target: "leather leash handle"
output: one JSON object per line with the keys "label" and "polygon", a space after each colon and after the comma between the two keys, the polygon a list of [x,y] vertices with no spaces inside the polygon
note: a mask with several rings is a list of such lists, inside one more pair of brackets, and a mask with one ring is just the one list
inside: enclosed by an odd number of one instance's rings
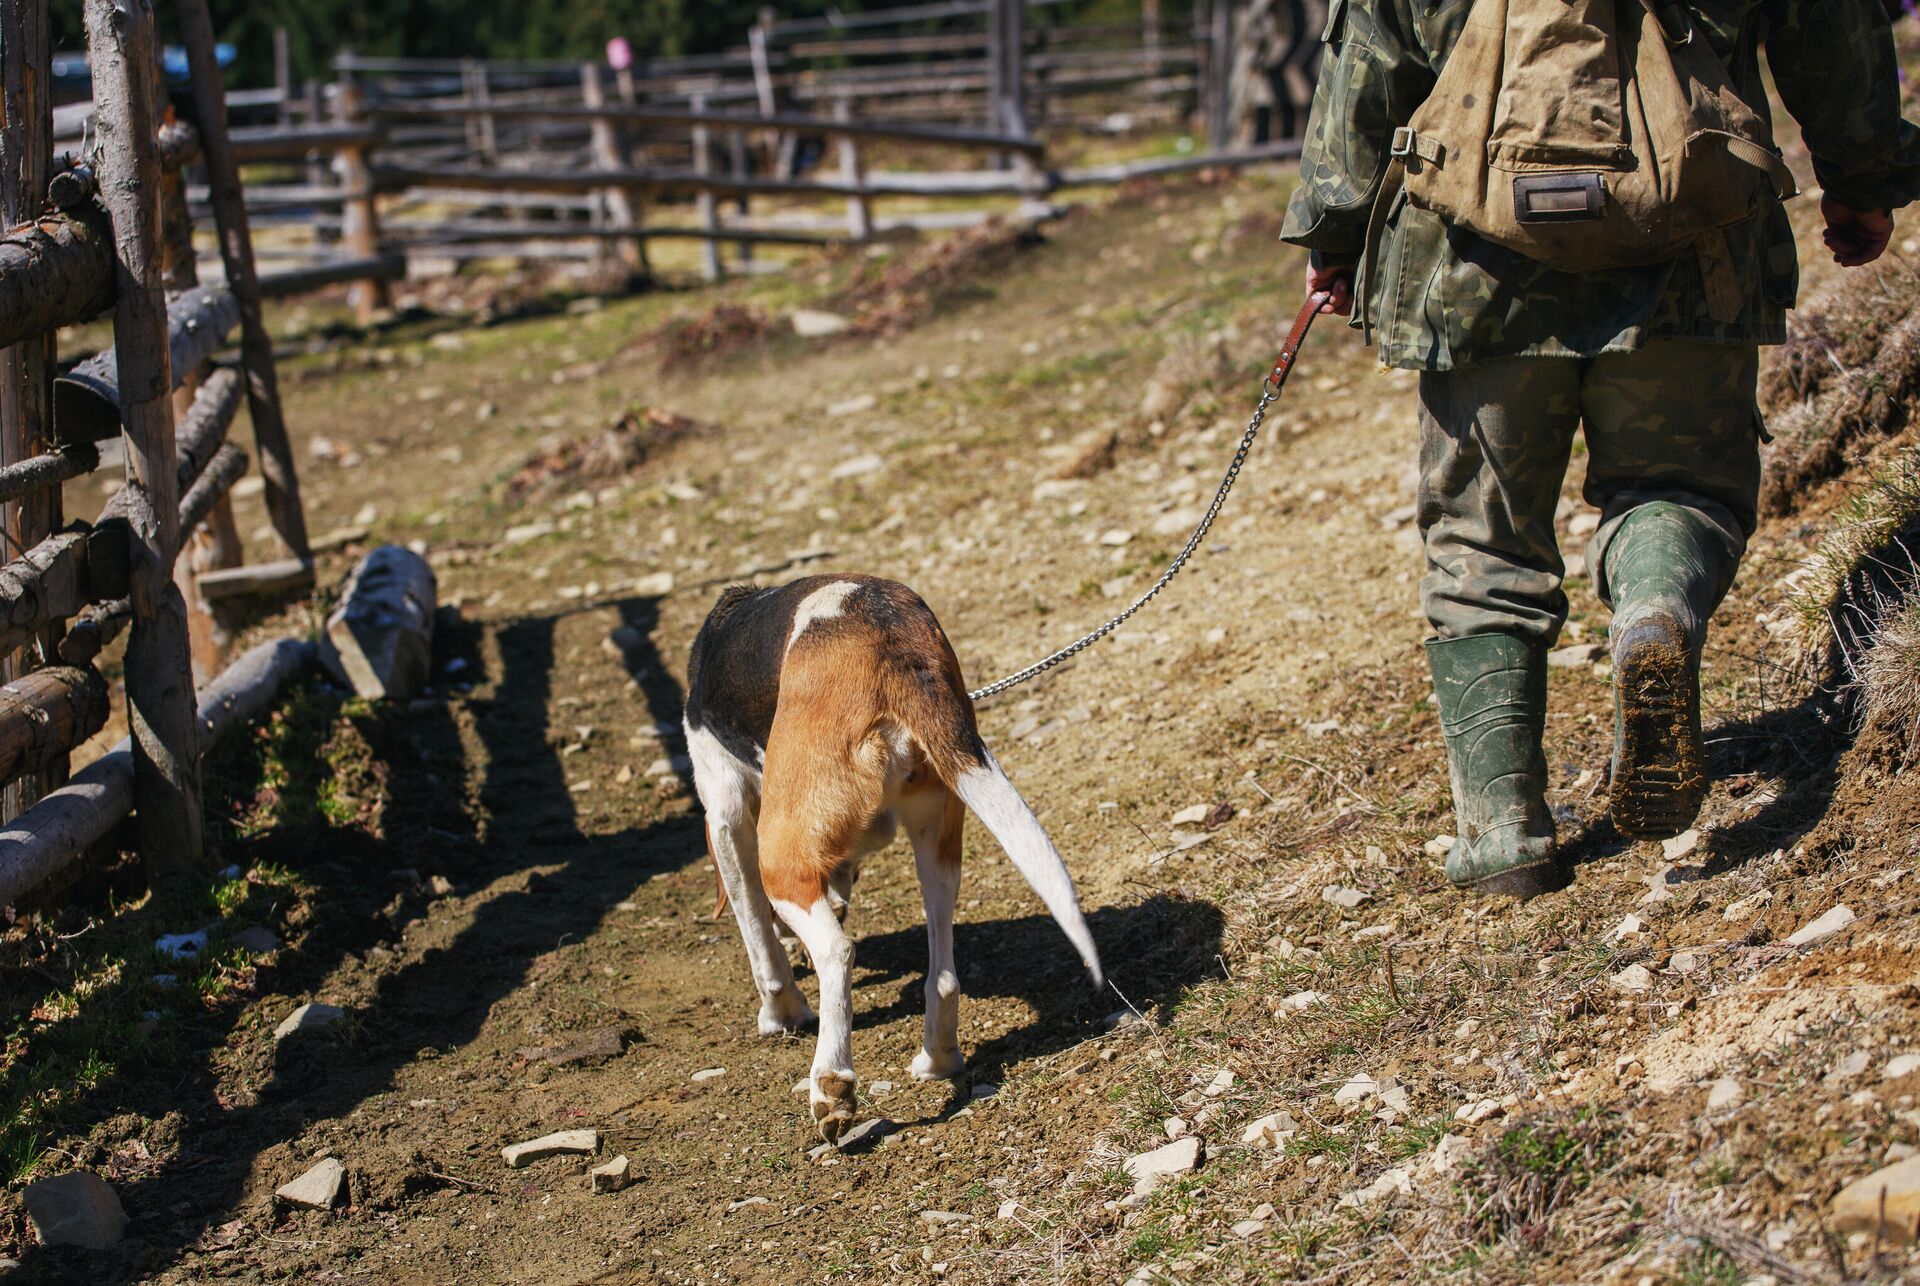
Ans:
{"label": "leather leash handle", "polygon": [[1310,294],[1296,318],[1279,351],[1277,360],[1263,383],[1271,396],[1277,396],[1283,388],[1301,348],[1321,307],[1328,302],[1330,295],[1323,291]]}

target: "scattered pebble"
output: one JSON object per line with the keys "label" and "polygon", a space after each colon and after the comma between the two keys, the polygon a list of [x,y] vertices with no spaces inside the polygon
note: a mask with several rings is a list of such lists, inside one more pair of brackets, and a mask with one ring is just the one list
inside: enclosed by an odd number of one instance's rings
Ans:
{"label": "scattered pebble", "polygon": [[298,1007],[274,1029],[274,1038],[277,1043],[297,1033],[308,1033],[323,1030],[335,1024],[345,1017],[345,1010],[337,1006],[321,1003],[308,1003]]}
{"label": "scattered pebble", "polygon": [[1261,1117],[1246,1125],[1242,1135],[1242,1143],[1248,1146],[1265,1149],[1277,1149],[1298,1132],[1298,1123],[1292,1115],[1282,1110]]}
{"label": "scattered pebble", "polygon": [[729,1214],[753,1206],[771,1204],[770,1199],[764,1196],[751,1196],[730,1202],[727,1208]]}
{"label": "scattered pebble", "polygon": [[230,940],[230,944],[253,955],[264,955],[279,949],[280,943],[276,935],[266,928],[258,926],[250,926],[234,934]]}
{"label": "scattered pebble", "polygon": [[1905,1244],[1912,1241],[1920,1224],[1920,1157],[1913,1157],[1880,1169],[1846,1186],[1834,1197],[1831,1209],[1831,1225],[1836,1231],[1865,1233],[1896,1244]]}
{"label": "scattered pebble", "polygon": [[209,930],[203,929],[194,932],[162,936],[155,942],[155,950],[160,954],[174,960],[193,960],[201,958],[206,953],[209,937]]}
{"label": "scattered pebble", "polygon": [[1591,642],[1570,645],[1547,653],[1548,666],[1556,668],[1579,668],[1593,665],[1607,654],[1603,643]]}
{"label": "scattered pebble", "polygon": [[1637,915],[1628,914],[1607,934],[1607,942],[1617,943],[1627,937],[1643,933],[1646,925]]}
{"label": "scattered pebble", "polygon": [[1163,1131],[1169,1140],[1176,1140],[1188,1136],[1192,1131],[1190,1122],[1183,1118],[1177,1116],[1166,1119],[1163,1123]]}
{"label": "scattered pebble", "polygon": [[1133,533],[1125,529],[1114,528],[1104,531],[1099,537],[1099,544],[1110,547],[1119,547],[1130,543],[1134,537]]}
{"label": "scattered pebble", "polygon": [[114,1189],[94,1173],[76,1170],[26,1185],[21,1191],[21,1199],[42,1243],[102,1250],[116,1246],[123,1238],[129,1220]]}
{"label": "scattered pebble", "polygon": [[535,1161],[558,1155],[593,1155],[599,1148],[599,1135],[595,1129],[575,1129],[555,1133],[502,1148],[503,1159],[509,1168],[523,1168]]}
{"label": "scattered pebble", "polygon": [[1461,1168],[1472,1156],[1472,1145],[1464,1138],[1450,1133],[1442,1136],[1433,1149],[1431,1162],[1434,1172],[1445,1175]]}
{"label": "scattered pebble", "polygon": [[1676,862],[1688,855],[1697,847],[1701,837],[1698,829],[1694,828],[1661,841],[1663,858],[1669,862]]}
{"label": "scattered pebble", "polygon": [[1645,965],[1635,964],[1628,966],[1609,978],[1608,983],[1614,989],[1630,993],[1645,992],[1652,988],[1652,975]]}
{"label": "scattered pebble", "polygon": [[1849,907],[1841,903],[1786,938],[1787,945],[1798,947],[1810,946],[1836,934],[1853,922],[1856,917]]}
{"label": "scattered pebble", "polygon": [[725,1068],[716,1067],[699,1070],[693,1073],[689,1079],[694,1083],[704,1083],[719,1079],[727,1074]]}
{"label": "scattered pebble", "polygon": [[1212,808],[1209,804],[1201,803],[1183,809],[1173,814],[1170,820],[1171,824],[1177,826],[1195,825],[1203,824]]}
{"label": "scattered pebble", "polygon": [[1236,1082],[1235,1073],[1230,1069],[1219,1069],[1203,1091],[1208,1098],[1218,1098],[1229,1092],[1234,1086]]}
{"label": "scattered pebble", "polygon": [[1890,1059],[1883,1072],[1883,1078],[1889,1080],[1902,1078],[1920,1071],[1920,1054],[1903,1054]]}
{"label": "scattered pebble", "polygon": [[1348,887],[1330,885],[1323,888],[1321,895],[1322,900],[1344,909],[1354,909],[1367,899],[1367,894],[1360,890]]}
{"label": "scattered pebble", "polygon": [[1334,1094],[1334,1101],[1339,1104],[1357,1103],[1376,1096],[1379,1092],[1379,1088],[1374,1078],[1369,1074],[1362,1072],[1354,1075]]}
{"label": "scattered pebble", "polygon": [[337,1159],[329,1157],[317,1163],[300,1176],[277,1189],[275,1193],[276,1198],[290,1205],[313,1210],[328,1210],[339,1204],[346,1196],[347,1174],[345,1166]]}
{"label": "scattered pebble", "polygon": [[796,335],[802,338],[823,338],[846,331],[851,323],[846,317],[822,310],[812,309],[796,309],[789,316],[789,321]]}
{"label": "scattered pebble", "polygon": [[1709,1112],[1729,1111],[1741,1105],[1745,1098],[1745,1091],[1740,1082],[1731,1078],[1724,1077],[1714,1081],[1709,1087],[1706,1107]]}
{"label": "scattered pebble", "polygon": [[1136,1181],[1132,1196],[1138,1201],[1149,1195],[1166,1179],[1193,1172],[1199,1168],[1204,1158],[1204,1147],[1199,1137],[1189,1136],[1127,1159],[1123,1164],[1125,1172]]}
{"label": "scattered pebble", "polygon": [[1323,1003],[1327,997],[1316,991],[1308,990],[1291,994],[1278,1002],[1280,1008],[1294,1012],[1301,1012]]}
{"label": "scattered pebble", "polygon": [[595,1193],[609,1193],[621,1191],[632,1182],[635,1176],[632,1164],[627,1156],[620,1155],[605,1163],[588,1170],[589,1190]]}

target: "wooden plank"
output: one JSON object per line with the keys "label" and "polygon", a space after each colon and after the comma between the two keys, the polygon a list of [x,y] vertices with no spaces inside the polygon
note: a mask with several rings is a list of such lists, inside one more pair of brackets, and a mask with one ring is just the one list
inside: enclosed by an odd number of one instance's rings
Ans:
{"label": "wooden plank", "polygon": [[72,617],[92,601],[88,568],[88,532],[65,532],[42,541],[20,557],[0,567],[0,647],[13,648],[31,640],[50,623]]}
{"label": "wooden plank", "polygon": [[486,169],[468,166],[423,166],[383,163],[373,169],[377,185],[381,191],[399,191],[415,187],[436,186],[483,191],[585,193],[612,183],[655,192],[732,195],[846,197],[883,192],[931,195],[1025,194],[1044,190],[1043,176],[1030,182],[1013,175],[971,171],[930,174],[884,172],[869,174],[865,187],[852,187],[840,181],[792,181],[762,178],[741,179],[695,171],[632,169],[614,172]]}
{"label": "wooden plank", "polygon": [[250,597],[271,595],[306,589],[314,583],[314,569],[311,563],[288,559],[250,565],[207,574],[201,581],[201,589],[210,601],[220,602]]}
{"label": "wooden plank", "polygon": [[79,324],[98,316],[113,306],[116,283],[111,232],[106,217],[95,207],[83,204],[73,212],[39,217],[29,224],[11,224],[0,239],[0,347],[10,347],[65,326]]}
{"label": "wooden plank", "polygon": [[97,469],[99,464],[97,447],[84,443],[56,449],[0,468],[0,503],[11,503]]}
{"label": "wooden plank", "polygon": [[1217,153],[1198,153],[1183,157],[1161,158],[1110,165],[1084,167],[1059,171],[1053,176],[1054,186],[1060,188],[1117,184],[1137,178],[1159,176],[1217,167],[1234,167],[1297,159],[1301,149],[1300,140],[1282,140],[1272,143]]}
{"label": "wooden plank", "polygon": [[[127,814],[133,805],[136,770],[131,742],[125,741],[0,830],[0,906],[18,905],[105,838]],[[246,653],[199,694],[194,718],[200,744],[210,747],[259,716],[277,696],[286,682],[312,665],[314,645],[303,640],[283,639],[260,645]]]}
{"label": "wooden plank", "polygon": [[255,446],[259,456],[269,519],[284,550],[296,557],[307,556],[307,531],[294,459],[278,392],[272,340],[265,325],[245,203],[237,165],[227,138],[224,92],[206,0],[179,0],[180,33],[188,55],[194,108],[202,138],[226,279],[240,305],[241,357]]}
{"label": "wooden plank", "polygon": [[64,763],[70,752],[105,726],[110,706],[107,683],[96,669],[60,665],[44,667],[0,687],[0,781],[10,781]]}
{"label": "wooden plank", "polygon": [[702,106],[682,109],[643,105],[609,104],[598,106],[555,105],[515,106],[496,104],[484,108],[466,104],[421,104],[384,101],[370,106],[370,113],[378,119],[461,118],[480,114],[502,119],[593,122],[599,120],[651,127],[690,129],[700,125],[715,131],[762,131],[770,129],[835,137],[843,136],[943,146],[980,151],[1021,151],[1036,155],[1045,154],[1043,141],[997,131],[938,126],[906,125],[857,118],[843,122],[817,115],[780,113],[765,115],[711,111]]}
{"label": "wooden plank", "polygon": [[177,485],[184,490],[192,485],[225,441],[243,396],[243,380],[233,367],[218,367],[203,380],[176,432]]}
{"label": "wooden plank", "polygon": [[328,618],[320,652],[322,665],[361,696],[370,699],[405,699],[425,687],[431,679],[432,630],[436,603],[436,580],[425,558],[401,546],[389,544],[377,547],[363,558],[347,581],[339,605]]}
{"label": "wooden plank", "polygon": [[[67,442],[102,441],[119,433],[123,420],[119,344],[80,363],[55,381],[53,411],[60,439]],[[193,374],[218,350],[240,318],[239,302],[225,287],[203,286],[183,293],[167,303],[166,322],[171,390]]]}
{"label": "wooden plank", "polygon": [[370,258],[344,258],[305,267],[264,274],[257,279],[262,298],[276,299],[317,290],[330,285],[378,279],[388,281],[405,279],[406,264],[404,255],[384,254]]}
{"label": "wooden plank", "polygon": [[234,160],[241,163],[300,160],[314,153],[339,153],[351,150],[364,150],[377,142],[378,132],[370,123],[350,122],[307,125],[291,128],[278,126],[237,128],[230,131],[231,153]]}
{"label": "wooden plank", "polygon": [[[183,602],[169,575],[179,538],[166,307],[160,280],[157,155],[152,147],[154,35],[151,9],[114,0],[83,0],[100,138],[97,164],[103,201],[111,217],[118,270],[115,328],[117,384],[124,426],[134,554],[130,590],[134,619],[125,665],[141,847],[150,865],[165,877],[183,873],[203,852],[201,783]],[[212,148],[203,127],[203,147]]]}
{"label": "wooden plank", "polygon": [[179,521],[183,531],[190,531],[206,519],[220,499],[226,496],[233,486],[245,473],[249,463],[247,453],[236,444],[226,443],[218,448],[204,470],[181,499]]}
{"label": "wooden plank", "polygon": [[[709,281],[718,280],[724,273],[717,237],[720,224],[716,199],[713,190],[702,188],[696,192],[696,214],[704,231],[708,233],[701,250],[701,268],[703,278]],[[695,174],[704,179],[709,176],[713,165],[711,138],[706,123],[694,123],[691,130],[692,163]],[[696,97],[693,102],[697,111],[704,106],[704,101]]]}
{"label": "wooden plank", "polygon": [[[844,134],[839,137],[838,142],[841,181],[850,188],[861,190],[863,194],[850,197],[847,203],[847,234],[852,240],[863,241],[871,236],[873,221],[870,201],[864,194],[866,183],[865,173],[859,154],[857,136]],[[852,114],[851,103],[845,97],[836,102],[834,114],[837,121],[850,121]]]}

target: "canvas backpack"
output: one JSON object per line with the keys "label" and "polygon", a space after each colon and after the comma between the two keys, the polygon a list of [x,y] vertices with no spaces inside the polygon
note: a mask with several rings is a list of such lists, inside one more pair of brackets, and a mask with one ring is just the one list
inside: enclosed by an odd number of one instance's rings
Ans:
{"label": "canvas backpack", "polygon": [[1408,202],[1559,270],[1589,272],[1664,262],[1698,250],[1713,312],[1738,311],[1741,292],[1719,230],[1752,217],[1767,200],[1795,195],[1794,179],[1774,149],[1764,119],[1738,95],[1728,70],[1677,0],[1472,0],[1472,9],[1428,98],[1393,138],[1389,172],[1375,207],[1369,255],[1401,185]]}

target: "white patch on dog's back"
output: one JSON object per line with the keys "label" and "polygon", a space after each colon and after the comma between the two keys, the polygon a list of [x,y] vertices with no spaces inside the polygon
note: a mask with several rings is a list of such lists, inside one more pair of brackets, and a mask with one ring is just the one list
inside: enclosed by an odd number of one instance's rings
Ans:
{"label": "white patch on dog's back", "polygon": [[789,650],[807,628],[816,622],[833,618],[841,614],[848,597],[861,587],[856,581],[830,583],[810,593],[801,603],[795,614],[787,648]]}

